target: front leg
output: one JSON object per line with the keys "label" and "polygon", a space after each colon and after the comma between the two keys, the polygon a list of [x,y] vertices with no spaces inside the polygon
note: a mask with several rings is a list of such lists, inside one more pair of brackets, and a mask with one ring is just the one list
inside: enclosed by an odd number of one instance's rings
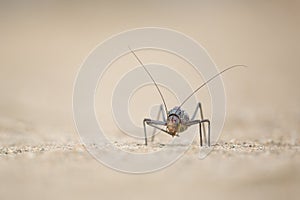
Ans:
{"label": "front leg", "polygon": [[[159,121],[160,120],[160,116],[162,116],[162,120],[165,122],[166,122],[166,118],[165,114],[166,110],[165,112],[163,106],[161,103],[159,110],[159,111],[157,115],[156,121]],[[154,128],[152,134],[151,138],[151,142],[155,141],[154,140],[156,130]]]}
{"label": "front leg", "polygon": [[144,131],[145,141],[145,145],[147,145],[147,132],[146,125],[148,125],[157,129],[164,132],[168,133],[168,132],[160,127],[157,126],[165,126],[168,124],[164,121],[161,121],[149,119],[145,118],[143,121]]}
{"label": "front leg", "polygon": [[[202,128],[202,126],[204,131],[205,130],[205,126],[204,123],[207,123],[208,125],[208,130],[207,141],[206,141],[208,146],[210,147],[210,121],[207,119],[203,120],[193,120],[186,123],[187,126],[191,126],[197,124],[199,124],[199,130],[200,144],[201,148],[203,145],[203,141]],[[202,125],[203,123],[203,126]],[[205,132],[204,133],[205,135]]]}
{"label": "front leg", "polygon": [[[198,110],[199,110],[200,118],[201,121],[204,120],[204,116],[203,112],[202,105],[199,101],[197,105],[197,106],[191,119],[191,121],[195,120]],[[206,139],[206,130],[204,124],[202,126],[204,134],[204,139]]]}

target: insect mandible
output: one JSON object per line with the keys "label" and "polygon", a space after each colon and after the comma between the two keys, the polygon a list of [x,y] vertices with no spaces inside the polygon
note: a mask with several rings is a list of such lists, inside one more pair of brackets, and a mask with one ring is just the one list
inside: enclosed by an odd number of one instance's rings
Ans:
{"label": "insect mandible", "polygon": [[[161,131],[173,136],[171,137],[178,136],[180,132],[183,132],[193,125],[198,125],[199,127],[200,147],[202,147],[204,138],[206,138],[205,142],[207,146],[211,147],[210,134],[210,120],[204,118],[202,107],[201,103],[199,102],[191,118],[190,119],[188,114],[182,107],[194,94],[211,81],[226,71],[236,67],[248,67],[245,65],[234,65],[227,68],[218,73],[212,77],[202,84],[195,90],[178,106],[176,106],[170,110],[167,109],[166,103],[164,98],[156,82],[148,70],[132,49],[128,47],[131,52],[144,69],[151,79],[156,87],[158,91],[163,103],[160,107],[158,115],[162,114],[162,121],[149,119],[148,117],[143,120],[144,133],[145,145],[149,144],[148,143],[147,134],[147,130],[146,125],[150,126]],[[196,119],[196,116],[199,109],[200,119]],[[152,142],[155,135],[153,131],[152,138]],[[165,129],[162,128],[158,126],[165,126]],[[205,125],[207,123],[207,131]]]}

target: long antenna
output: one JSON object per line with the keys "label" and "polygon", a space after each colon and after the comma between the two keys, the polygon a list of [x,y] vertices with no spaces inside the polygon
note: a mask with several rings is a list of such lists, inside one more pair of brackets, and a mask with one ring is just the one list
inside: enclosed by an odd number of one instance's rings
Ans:
{"label": "long antenna", "polygon": [[142,62],[131,48],[128,46],[129,50],[132,52],[135,57],[145,70],[155,85],[159,93],[164,105],[166,114],[167,114],[168,110],[163,96],[156,82],[150,73]]}
{"label": "long antenna", "polygon": [[207,84],[214,79],[226,71],[236,67],[248,67],[245,65],[234,65],[232,66],[231,66],[223,70],[215,75],[209,79],[204,83],[201,85],[188,96],[181,104],[178,108],[178,109],[182,107],[194,94]]}

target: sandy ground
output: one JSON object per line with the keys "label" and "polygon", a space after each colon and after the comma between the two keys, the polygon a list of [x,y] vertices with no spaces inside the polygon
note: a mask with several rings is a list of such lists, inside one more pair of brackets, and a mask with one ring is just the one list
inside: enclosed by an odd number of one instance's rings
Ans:
{"label": "sandy ground", "polygon": [[[116,1],[109,3],[91,1],[84,3],[75,1],[71,4],[66,1],[58,3],[51,1],[39,2],[29,1],[25,2],[1,1],[0,6],[0,143],[0,199],[109,199],[236,199],[240,200],[255,199],[299,199],[300,193],[300,94],[298,90],[300,83],[299,75],[300,29],[299,1],[229,1],[189,2],[183,3],[178,1],[166,2],[155,1],[151,2],[140,1],[120,2]],[[85,149],[81,143],[75,129],[72,113],[72,98],[73,84],[79,67],[90,51],[100,42],[112,35],[128,29],[145,26],[157,26],[175,29],[192,37],[204,46],[220,69],[233,64],[239,63],[251,66],[245,71],[234,71],[223,77],[226,89],[227,101],[227,116],[224,128],[220,139],[209,156],[202,160],[198,159],[197,143],[193,145],[183,157],[169,167],[154,173],[138,175],[120,173],[104,166],[95,160]],[[122,149],[133,152],[137,150],[148,151],[165,147],[158,140],[146,147],[137,143],[118,140],[114,144]],[[208,113],[209,107],[204,99],[204,105]],[[109,79],[116,78],[114,73]],[[196,79],[192,84],[199,84]],[[175,150],[180,147],[171,146]]]}
{"label": "sandy ground", "polygon": [[214,151],[204,160],[198,160],[196,154],[191,149],[175,164],[168,168],[152,174],[136,175],[123,174],[107,168],[101,165],[88,154],[81,145],[72,143],[68,144],[56,144],[1,147],[0,151],[1,161],[1,199],[36,199],[40,198],[51,199],[81,199],[118,198],[122,196],[132,199],[141,199],[165,198],[180,199],[184,198],[197,199],[202,198],[217,199],[222,198],[241,199],[296,199],[299,194],[300,175],[299,166],[300,162],[299,151],[299,143],[293,144],[282,141],[254,142],[222,142],[216,146]]}

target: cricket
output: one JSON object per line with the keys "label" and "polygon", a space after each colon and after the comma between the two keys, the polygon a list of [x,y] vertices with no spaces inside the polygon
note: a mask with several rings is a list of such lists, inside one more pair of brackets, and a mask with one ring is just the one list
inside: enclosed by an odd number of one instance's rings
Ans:
{"label": "cricket", "polygon": [[[129,50],[144,69],[154,84],[162,100],[163,104],[160,106],[157,120],[146,118],[143,121],[144,133],[145,145],[149,144],[148,143],[147,130],[147,125],[155,128],[152,134],[151,141],[154,141],[155,133],[155,129],[156,129],[168,134],[173,137],[179,137],[179,133],[186,131],[190,126],[197,125],[199,126],[200,147],[202,147],[204,144],[209,147],[211,146],[210,136],[211,126],[210,120],[205,118],[204,117],[202,106],[200,102],[196,105],[196,108],[191,118],[190,118],[188,113],[182,109],[183,106],[193,95],[210,82],[223,73],[231,69],[238,67],[248,67],[245,65],[233,65],[221,71],[212,77],[202,84],[189,95],[185,99],[179,106],[176,106],[170,110],[168,110],[166,103],[161,91],[158,86],[155,80],[150,73],[141,60],[132,49],[128,46]],[[198,111],[200,119],[196,119]],[[162,117],[162,121],[158,120],[161,115]]]}

